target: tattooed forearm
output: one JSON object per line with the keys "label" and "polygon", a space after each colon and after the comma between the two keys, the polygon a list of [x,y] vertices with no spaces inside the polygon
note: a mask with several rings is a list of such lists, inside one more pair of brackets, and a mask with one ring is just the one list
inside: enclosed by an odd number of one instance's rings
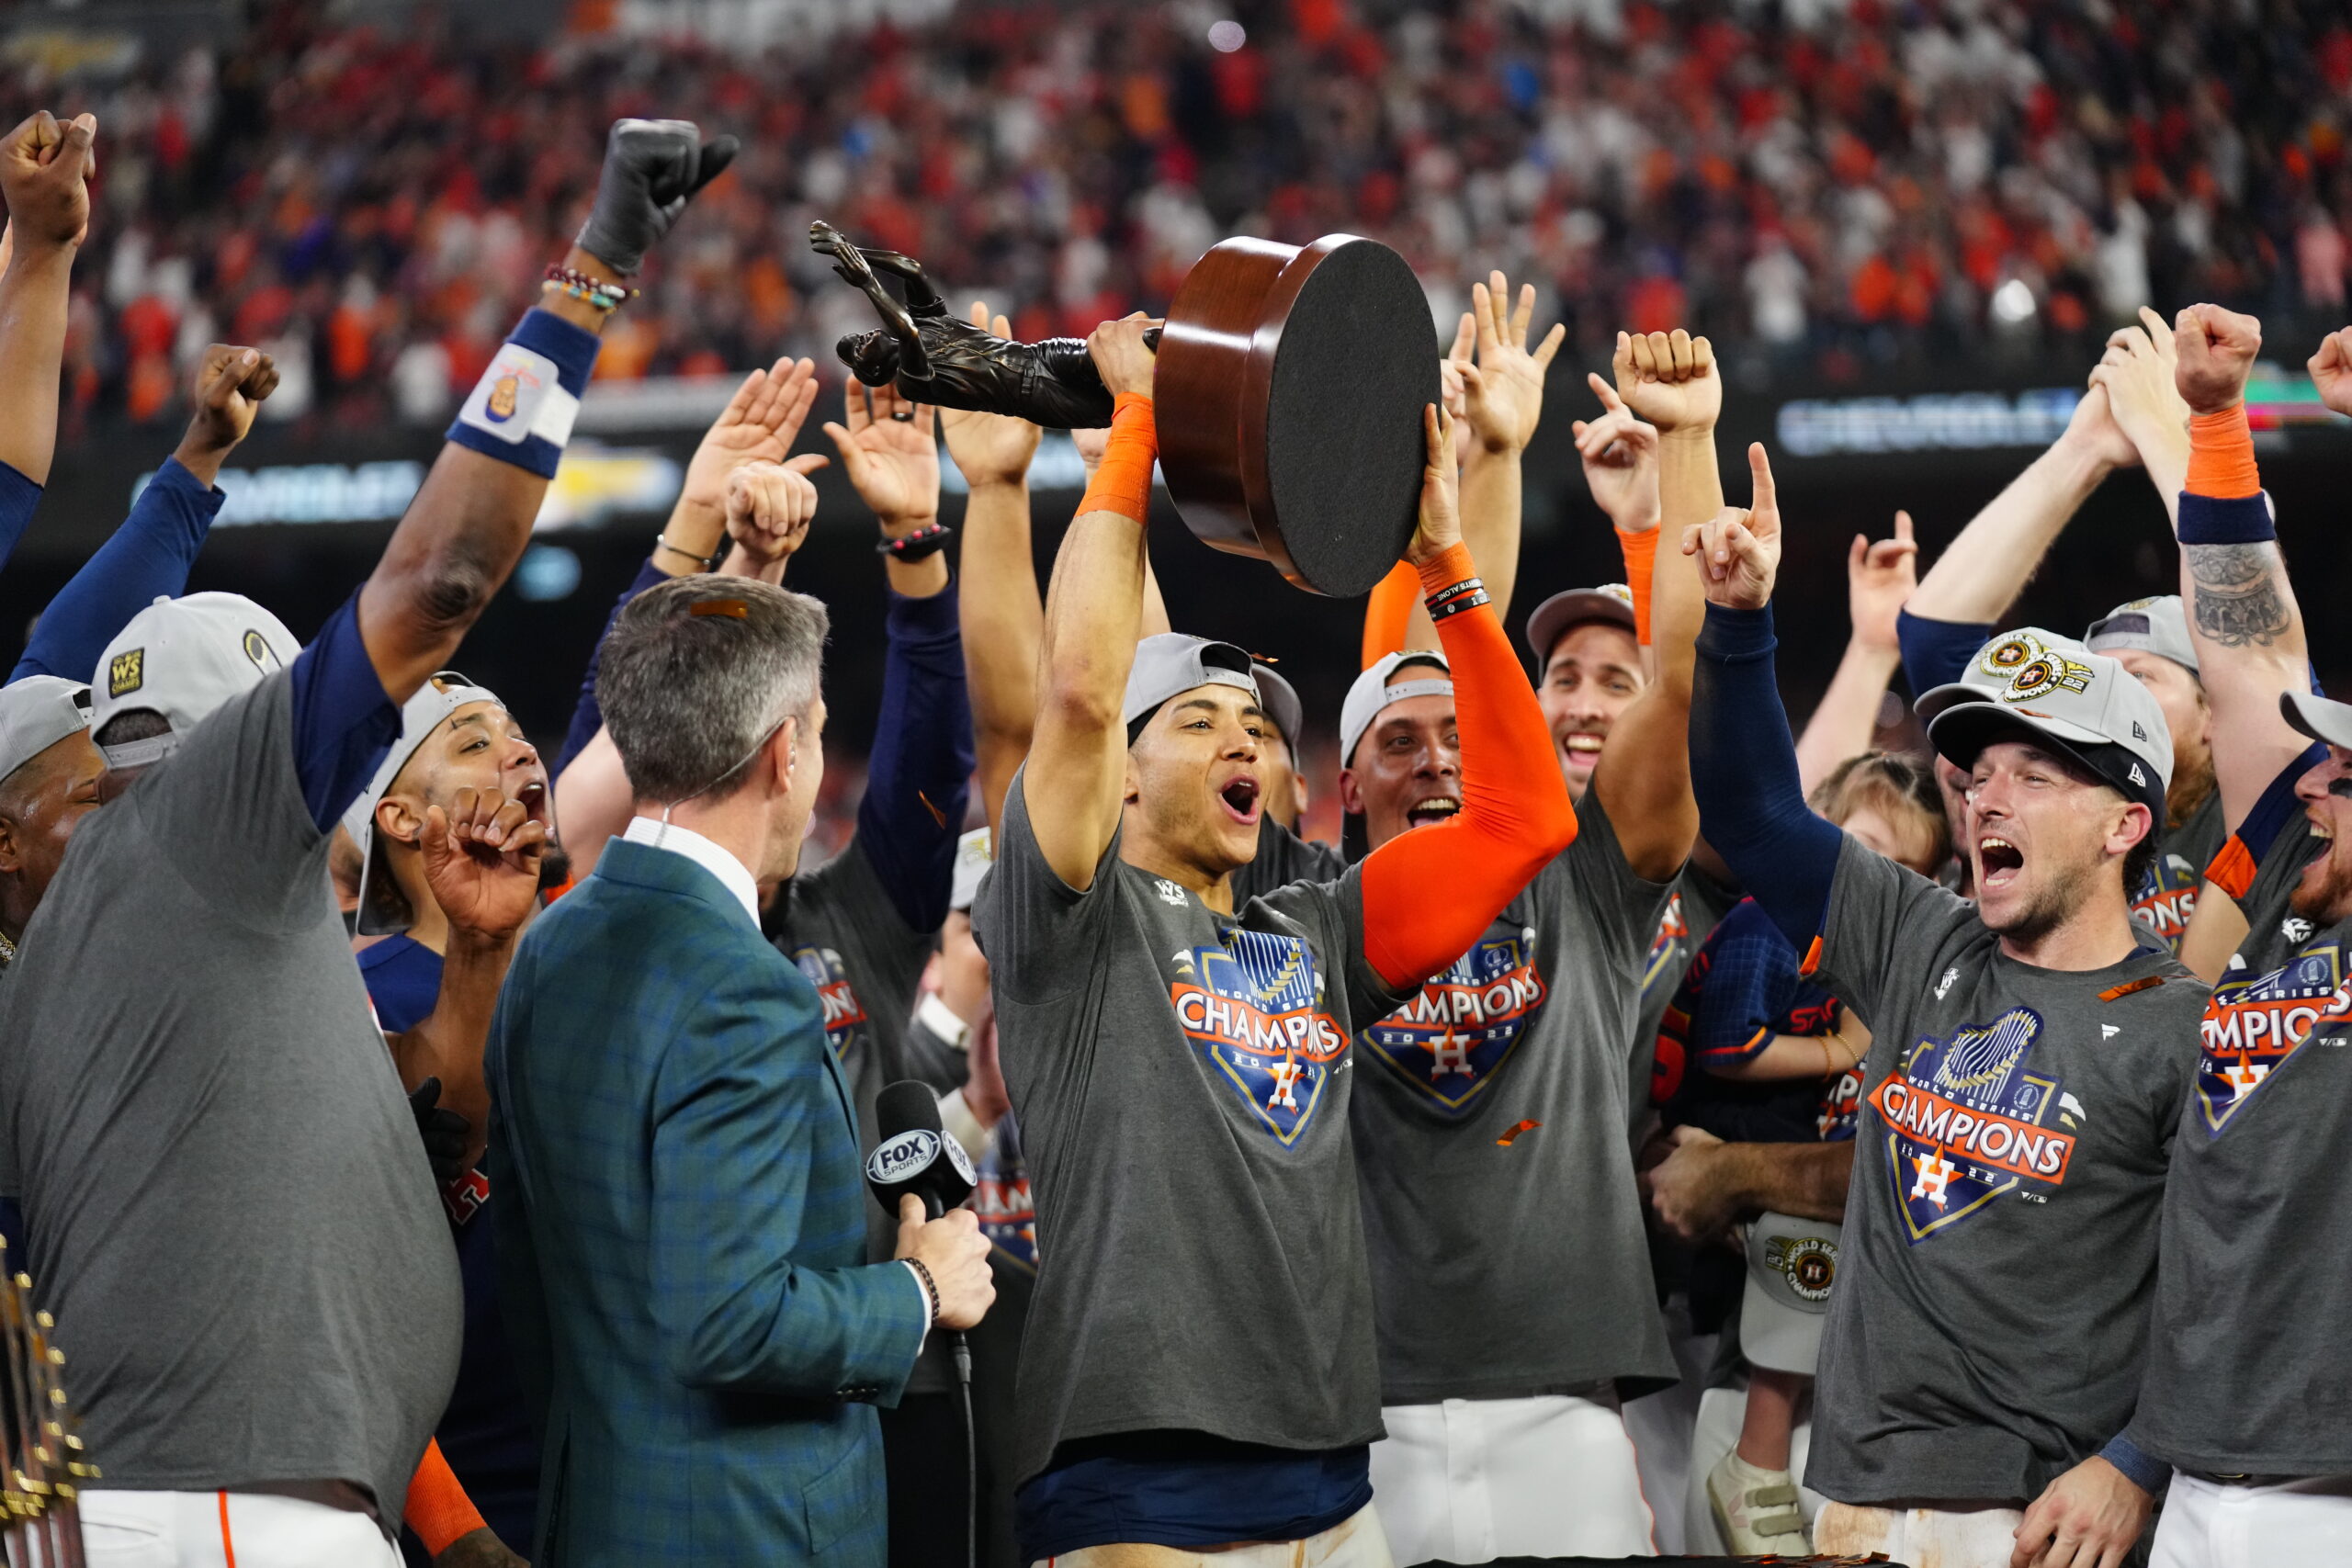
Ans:
{"label": "tattooed forearm", "polygon": [[2194,585],[2192,614],[2199,632],[2224,647],[2267,646],[2292,629],[2292,607],[2285,593],[2283,562],[2273,544],[2187,545],[2182,548]]}

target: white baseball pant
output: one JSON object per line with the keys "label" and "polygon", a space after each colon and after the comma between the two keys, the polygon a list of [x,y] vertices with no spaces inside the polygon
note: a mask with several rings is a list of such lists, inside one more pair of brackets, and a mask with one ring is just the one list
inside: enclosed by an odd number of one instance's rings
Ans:
{"label": "white baseball pant", "polygon": [[2177,1472],[2167,1490],[2155,1535],[2151,1568],[2336,1568],[2352,1562],[2352,1474],[2309,1478],[2261,1485],[2227,1484]]}
{"label": "white baseball pant", "polygon": [[1409,1564],[1436,1560],[1472,1565],[1501,1557],[1654,1556],[1653,1516],[1641,1489],[1634,1450],[1613,1393],[1587,1397],[1558,1395],[1385,1407],[1387,1438],[1370,1450],[1374,1504],[1398,1562]]}
{"label": "white baseball pant", "polygon": [[401,1555],[369,1516],[266,1493],[84,1490],[80,1506],[86,1563],[92,1568],[317,1568],[323,1563],[346,1568],[401,1568]]}

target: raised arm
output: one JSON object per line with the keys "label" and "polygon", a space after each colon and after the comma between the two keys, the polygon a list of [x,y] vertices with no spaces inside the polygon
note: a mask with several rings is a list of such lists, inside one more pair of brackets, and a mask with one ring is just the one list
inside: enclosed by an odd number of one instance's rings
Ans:
{"label": "raised arm", "polygon": [[2001,621],[2069,520],[2113,469],[2138,464],[2139,455],[2110,414],[2105,388],[2094,385],[2077,404],[2062,436],[1973,518],[1921,579],[1906,607],[1913,617],[1990,628]]}
{"label": "raised arm", "polygon": [[1426,457],[1419,525],[1408,550],[1453,676],[1463,761],[1463,807],[1446,821],[1391,839],[1365,859],[1361,873],[1365,959],[1392,987],[1409,988],[1453,960],[1483,932],[1504,906],[1576,836],[1577,821],[1539,705],[1460,538],[1451,423],[1431,404],[1423,414]]}
{"label": "raised arm", "polygon": [[[594,692],[604,639],[619,613],[639,592],[671,577],[714,569],[727,546],[729,482],[738,468],[752,463],[785,464],[818,392],[812,361],[786,358],[749,374],[700,441],[685,472],[680,494],[638,576],[620,595],[589,659],[564,743],[550,771],[559,790],[571,762],[599,733],[603,722]],[[830,463],[830,457],[811,456],[791,461],[796,472],[808,473]]]}
{"label": "raised arm", "polygon": [[[550,291],[545,306],[527,313],[461,408],[443,449],[358,597],[359,634],[386,695],[401,704],[444,665],[519,558],[571,431],[610,310],[584,298]],[[564,265],[606,288],[621,287],[696,191],[723,170],[734,153],[731,137],[706,146],[688,122],[622,120],[612,130],[594,208]]]}
{"label": "raised arm", "polygon": [[0,561],[5,559],[30,517],[30,500],[48,479],[55,447],[61,372],[74,261],[85,236],[91,210],[86,181],[95,169],[96,118],[86,113],[64,123],[44,109],[21,123],[0,147],[0,196],[5,196],[9,219],[0,248],[6,255],[0,271],[0,459],[23,483],[0,476]]}
{"label": "raised arm", "polygon": [[1902,660],[1897,618],[1915,587],[1916,542],[1908,512],[1896,513],[1894,538],[1873,544],[1860,534],[1852,540],[1848,557],[1849,638],[1839,663],[1796,745],[1801,784],[1807,795],[1843,761],[1870,750],[1881,700]]}
{"label": "raised arm", "polygon": [[2120,328],[2110,336],[2099,365],[2090,374],[2091,385],[2105,391],[2115,423],[2137,450],[2144,471],[2176,525],[2189,458],[2188,410],[2176,385],[2174,333],[2154,310],[2143,306],[2139,312],[2141,325]]}
{"label": "raised arm", "polygon": [[2278,547],[2267,499],[2262,494],[2243,390],[2261,344],[2259,321],[2201,303],[2182,310],[2175,325],[2174,344],[2176,385],[2190,411],[2190,456],[2179,512],[2182,590],[2211,715],[2211,750],[2226,821],[2233,827],[2242,822],[2274,778],[2306,749],[2308,741],[2285,723],[2278,705],[2283,692],[2310,688],[2311,670],[2305,627]]}
{"label": "raised arm", "polygon": [[1781,527],[1767,456],[1760,443],[1748,449],[1758,504],[1748,512],[1726,507],[1712,522],[1684,529],[1680,548],[1697,558],[1708,607],[1698,646],[1690,724],[1690,777],[1705,837],[1807,963],[1822,929],[1843,835],[1808,808],[1774,674],[1770,599],[1781,549]]}
{"label": "raised arm", "polygon": [[[1700,820],[1690,790],[1688,741],[1693,647],[1702,606],[1697,574],[1678,554],[1656,555],[1654,542],[1647,617],[1654,667],[1648,686],[1611,728],[1592,783],[1614,826],[1629,867],[1649,881],[1673,877],[1690,855]],[[1621,333],[1613,367],[1617,394],[1634,415],[1655,426],[1659,434],[1659,494],[1664,530],[1669,535],[1713,517],[1723,505],[1713,441],[1723,389],[1709,341],[1677,331],[1637,337]]]}
{"label": "raised arm", "polygon": [[1099,326],[1089,338],[1090,355],[1117,402],[1104,457],[1057,553],[1046,603],[1035,728],[1023,784],[1027,811],[1047,864],[1071,888],[1087,889],[1118,827],[1123,804],[1125,745],[1122,699],[1141,628],[1147,566],[1145,531],[1157,446],[1152,400],[1153,359],[1142,338],[1149,321],[1139,314]]}
{"label": "raised arm", "polygon": [[[992,835],[1000,821],[1005,795],[1031,744],[1036,712],[1036,678],[1045,613],[1033,557],[1028,471],[1042,435],[1039,427],[1016,418],[970,411],[942,410],[941,425],[950,456],[967,480],[968,496],[962,528],[960,604],[962,640],[982,808]],[[986,305],[974,304],[973,324],[991,328]],[[1010,321],[997,316],[991,324],[998,336],[1010,337]]]}
{"label": "raised arm", "polygon": [[213,485],[224,458],[249,432],[260,404],[277,386],[277,371],[268,356],[250,348],[214,344],[204,352],[194,382],[195,412],[177,449],[141,491],[125,521],[48,604],[10,680],[45,673],[87,682],[107,645],[136,614],[158,597],[178,597],[225,497]]}
{"label": "raised arm", "polygon": [[[1531,349],[1528,339],[1537,294],[1532,285],[1521,285],[1515,308],[1507,276],[1496,269],[1486,282],[1473,284],[1473,310],[1465,313],[1445,366],[1463,386],[1463,415],[1470,435],[1458,479],[1462,534],[1499,619],[1507,619],[1515,584],[1521,534],[1522,456],[1540,422],[1545,376],[1566,336],[1565,324],[1557,324]],[[1431,649],[1442,646],[1437,631],[1417,593],[1410,602],[1402,647]]]}

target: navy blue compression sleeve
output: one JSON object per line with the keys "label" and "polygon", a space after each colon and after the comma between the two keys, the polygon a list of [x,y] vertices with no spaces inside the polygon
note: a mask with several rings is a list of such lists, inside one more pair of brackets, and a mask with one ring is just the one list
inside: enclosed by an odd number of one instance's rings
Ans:
{"label": "navy blue compression sleeve", "polygon": [[43,488],[6,463],[0,461],[0,564],[4,564],[27,529],[43,492]]}
{"label": "navy blue compression sleeve", "polygon": [[915,599],[889,592],[886,621],[887,651],[880,706],[858,818],[858,840],[899,912],[913,931],[936,931],[947,916],[957,839],[962,831],[975,751],[955,586]]}
{"label": "navy blue compression sleeve", "polygon": [[1975,652],[1993,637],[1996,627],[1990,624],[1951,622],[1915,615],[1907,609],[1898,611],[1897,632],[1905,679],[1915,697],[1935,687],[1960,680]]}
{"label": "navy blue compression sleeve", "polygon": [[345,809],[360,795],[400,733],[401,711],[387,694],[368,655],[358,627],[356,590],[291,665],[292,727],[297,773],[305,803],[321,832],[332,832]]}
{"label": "navy blue compression sleeve", "polygon": [[631,583],[618,598],[590,655],[571,723],[560,752],[549,770],[550,784],[555,781],[603,728],[601,710],[594,694],[603,648],[619,614],[639,593],[670,577],[654,566],[649,557]]}
{"label": "navy blue compression sleeve", "polygon": [[1690,771],[1704,838],[1801,954],[1808,954],[1822,928],[1844,834],[1805,806],[1792,740],[1775,680],[1773,654],[1776,645],[1770,607],[1744,612],[1710,604],[1697,644],[1690,732]]}
{"label": "navy blue compression sleeve", "polygon": [[216,488],[204,485],[175,458],[168,458],[140,492],[124,522],[48,604],[9,682],[41,673],[88,682],[105,648],[136,614],[158,597],[179,597],[185,591],[188,573],[226,497]]}

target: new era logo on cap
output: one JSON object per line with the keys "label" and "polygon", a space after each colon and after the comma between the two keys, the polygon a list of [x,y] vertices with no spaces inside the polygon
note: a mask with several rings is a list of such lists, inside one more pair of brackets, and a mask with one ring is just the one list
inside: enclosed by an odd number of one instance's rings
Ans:
{"label": "new era logo on cap", "polygon": [[140,689],[143,682],[144,648],[130,649],[116,656],[108,663],[108,692],[110,696],[119,698]]}
{"label": "new era logo on cap", "polygon": [[243,635],[242,646],[246,657],[266,674],[280,667],[280,660],[263,632],[257,628],[247,628]]}

